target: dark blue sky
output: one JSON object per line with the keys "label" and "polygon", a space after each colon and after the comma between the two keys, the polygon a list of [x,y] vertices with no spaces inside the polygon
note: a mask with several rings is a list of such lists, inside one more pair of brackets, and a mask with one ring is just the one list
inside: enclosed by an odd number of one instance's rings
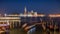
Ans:
{"label": "dark blue sky", "polygon": [[28,11],[34,10],[35,12],[48,14],[55,13],[60,13],[60,0],[0,0],[0,13],[9,13],[7,14],[14,13],[20,13],[24,12],[24,7],[26,6]]}

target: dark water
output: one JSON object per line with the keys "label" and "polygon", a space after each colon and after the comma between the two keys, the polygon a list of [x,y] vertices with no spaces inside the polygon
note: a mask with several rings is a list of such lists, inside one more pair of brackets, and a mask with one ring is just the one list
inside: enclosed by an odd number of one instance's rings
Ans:
{"label": "dark water", "polygon": [[[12,29],[11,31],[10,29],[10,34],[27,34],[27,32],[26,32],[22,29]],[[36,31],[35,34],[60,34],[60,32],[54,31],[48,31],[50,32],[44,31]]]}
{"label": "dark water", "polygon": [[[36,23],[34,22],[39,23],[41,22],[40,17],[37,18],[33,17],[34,18],[29,17],[31,18],[27,17],[26,18],[22,18],[21,21],[21,25],[23,25],[25,23],[29,23],[30,26],[30,23]],[[11,31],[10,29],[10,34],[27,34],[27,32],[26,32],[22,29],[12,29]],[[35,33],[33,34],[60,34],[60,32],[56,31],[35,31]],[[45,17],[41,19],[45,22],[51,23],[49,22],[51,22],[49,18],[45,18]],[[55,18],[53,19],[53,23],[57,23],[56,24],[60,23],[59,19]],[[48,23],[48,25],[49,25],[49,24]]]}
{"label": "dark water", "polygon": [[12,29],[11,31],[10,29],[10,34],[26,34],[26,32],[22,29]]}
{"label": "dark water", "polygon": [[[33,23],[34,22],[34,23],[36,22],[36,23],[40,23],[41,22],[40,17],[37,18],[34,18],[34,17],[33,18],[23,18],[21,20],[22,22],[21,25],[23,25],[26,22],[26,23]],[[12,30],[10,30],[10,34],[27,34],[28,33],[23,30],[23,29],[12,29]],[[34,34],[60,34],[60,31],[59,32],[58,31],[35,31],[35,33]],[[42,18],[42,19],[44,22],[47,22],[50,23],[50,19],[49,18]],[[56,24],[60,22],[59,19],[53,19],[53,23],[56,23]],[[35,22],[34,21],[35,21]]]}

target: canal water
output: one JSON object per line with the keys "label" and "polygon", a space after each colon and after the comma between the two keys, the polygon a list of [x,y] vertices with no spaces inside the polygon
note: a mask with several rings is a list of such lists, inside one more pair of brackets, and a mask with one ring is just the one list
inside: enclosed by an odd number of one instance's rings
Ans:
{"label": "canal water", "polygon": [[[10,34],[27,34],[27,32],[26,32],[22,29],[12,29],[11,31],[10,29]],[[36,31],[35,34],[60,34],[60,32],[56,31],[48,31],[50,32],[46,31]]]}
{"label": "canal water", "polygon": [[[29,25],[32,23],[36,23],[34,22],[39,23],[41,22],[41,21],[39,17],[37,18],[32,17],[34,18],[27,18],[29,17],[25,18],[22,18],[21,21],[21,26],[25,23],[29,23]],[[17,29],[12,29],[10,30],[10,34],[26,34],[28,33],[23,30],[24,29],[19,28]],[[35,34],[60,34],[60,32],[56,31],[45,31],[41,30],[43,31],[38,31],[32,32]],[[46,22],[48,21],[50,24],[49,19],[44,18],[42,19],[45,23]],[[54,23],[55,23],[55,22],[54,21]]]}
{"label": "canal water", "polygon": [[10,34],[26,34],[26,32],[22,29],[11,29],[10,32]]}

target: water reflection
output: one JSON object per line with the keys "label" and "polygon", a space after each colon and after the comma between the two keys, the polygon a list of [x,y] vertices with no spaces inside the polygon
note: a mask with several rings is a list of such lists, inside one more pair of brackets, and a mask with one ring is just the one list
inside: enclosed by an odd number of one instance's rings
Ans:
{"label": "water reflection", "polygon": [[1,33],[4,34],[60,34],[60,32],[58,31],[53,31],[47,30],[43,31],[45,30],[42,30],[38,29],[40,30],[35,30],[36,28],[35,27],[31,29],[27,32],[25,31],[21,28],[15,29],[11,29],[9,32],[5,33]]}

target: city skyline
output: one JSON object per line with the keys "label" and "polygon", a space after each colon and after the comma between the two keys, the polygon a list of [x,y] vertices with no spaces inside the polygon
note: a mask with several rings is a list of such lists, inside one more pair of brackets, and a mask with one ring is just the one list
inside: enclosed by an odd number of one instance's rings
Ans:
{"label": "city skyline", "polygon": [[60,13],[60,1],[58,0],[48,0],[50,1],[46,0],[0,0],[0,13],[5,13],[9,14],[16,13],[23,13],[24,12],[24,8],[26,5],[27,11],[31,12],[29,11],[33,10],[35,12],[39,13],[48,14],[53,14],[51,13],[55,14]]}

